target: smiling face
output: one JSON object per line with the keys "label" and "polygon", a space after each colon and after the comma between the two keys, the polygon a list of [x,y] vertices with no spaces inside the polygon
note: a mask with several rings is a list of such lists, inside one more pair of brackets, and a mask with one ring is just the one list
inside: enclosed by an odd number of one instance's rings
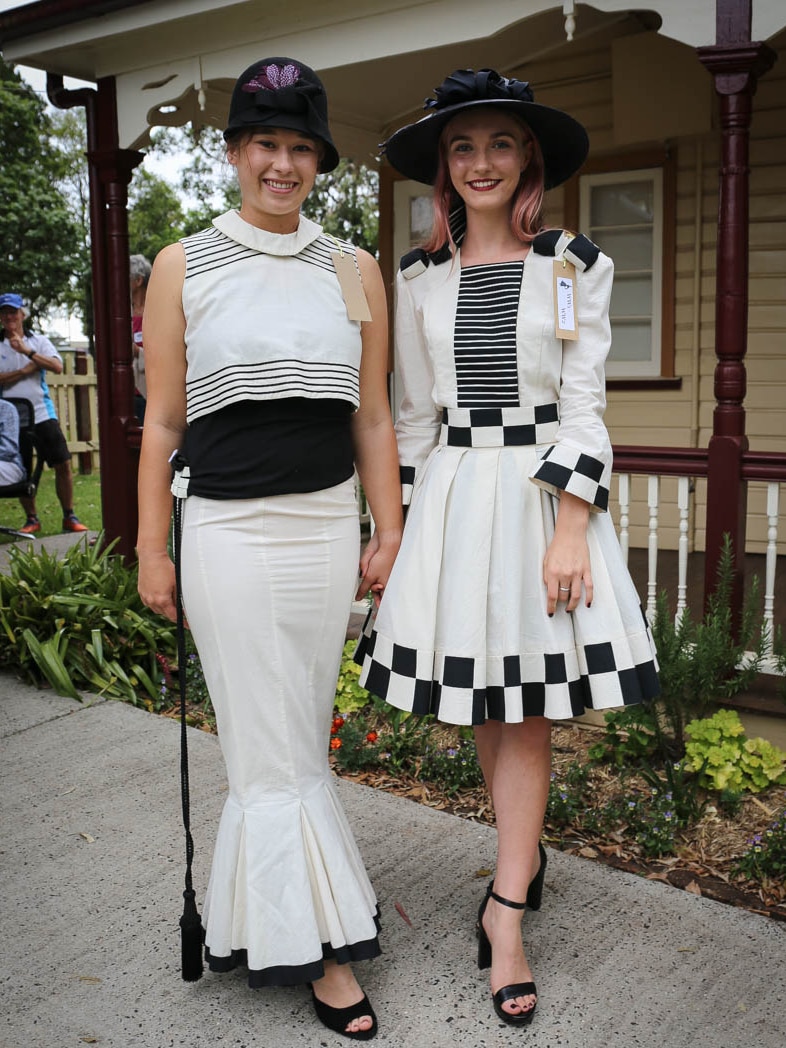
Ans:
{"label": "smiling face", "polygon": [[320,162],[321,148],[319,142],[294,130],[269,128],[251,133],[239,142],[228,146],[227,159],[236,168],[243,202],[239,213],[246,221],[272,232],[283,233],[292,232],[297,228],[300,207],[313,186]]}
{"label": "smiling face", "polygon": [[452,184],[468,209],[486,211],[509,208],[531,156],[532,146],[525,128],[517,119],[494,107],[477,107],[459,114],[445,128],[442,139]]}

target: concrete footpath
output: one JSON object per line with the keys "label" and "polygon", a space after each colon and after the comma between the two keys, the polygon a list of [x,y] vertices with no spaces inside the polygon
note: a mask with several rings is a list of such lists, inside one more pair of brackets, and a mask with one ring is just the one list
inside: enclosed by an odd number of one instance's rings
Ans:
{"label": "concrete footpath", "polygon": [[[306,988],[249,991],[241,971],[186,984],[180,979],[179,934],[184,848],[179,799],[179,724],[121,703],[86,697],[82,704],[22,684],[0,674],[2,932],[0,936],[0,1048],[79,1048],[87,1043],[108,1048],[333,1048],[349,1042],[316,1022]],[[520,1032],[500,1024],[492,1011],[486,974],[475,969],[474,920],[485,882],[476,873],[493,862],[495,831],[343,780],[338,786],[378,895],[383,919],[383,957],[356,967],[380,1017],[379,1045],[394,1048],[492,1048],[523,1043],[549,1048],[778,1048],[786,1044],[786,925],[551,850],[542,908],[525,916],[525,938],[541,997],[533,1026]],[[217,738],[190,729],[195,878],[199,901],[204,895],[214,835],[225,794],[223,763]]]}

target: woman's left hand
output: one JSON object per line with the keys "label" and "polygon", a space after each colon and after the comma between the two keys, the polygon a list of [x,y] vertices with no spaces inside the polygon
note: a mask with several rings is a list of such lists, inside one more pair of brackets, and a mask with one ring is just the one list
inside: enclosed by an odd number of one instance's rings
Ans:
{"label": "woman's left hand", "polygon": [[400,536],[381,537],[379,532],[375,531],[364,551],[360,561],[360,580],[355,599],[360,601],[370,591],[374,599],[375,605],[379,605],[400,545]]}
{"label": "woman's left hand", "polygon": [[553,615],[559,602],[565,601],[566,611],[573,611],[579,605],[583,585],[586,607],[590,607],[593,597],[593,585],[588,544],[586,539],[589,511],[588,503],[563,491],[560,499],[554,535],[544,557],[543,578],[547,591],[547,614]]}

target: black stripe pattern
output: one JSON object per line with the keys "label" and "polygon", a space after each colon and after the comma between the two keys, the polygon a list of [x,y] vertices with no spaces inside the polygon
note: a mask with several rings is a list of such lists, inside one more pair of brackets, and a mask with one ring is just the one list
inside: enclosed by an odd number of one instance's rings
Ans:
{"label": "black stripe pattern", "polygon": [[[323,355],[314,360],[294,355],[270,360],[251,360],[230,363],[204,374],[190,364],[187,379],[187,415],[189,424],[202,416],[241,401],[300,397],[345,399],[355,407],[359,404],[359,366],[336,359],[327,361]],[[182,240],[186,256],[186,283],[201,278],[193,287],[223,287],[237,276],[249,283],[254,277],[255,269],[247,270],[265,253],[240,243],[216,227],[212,226]],[[357,259],[352,245],[321,234],[295,254],[278,258],[277,265],[291,267],[291,282],[306,287],[311,275],[299,268],[302,263],[330,275],[340,296],[331,254],[339,248]]]}
{"label": "black stripe pattern", "polygon": [[459,407],[488,407],[519,406],[519,396],[516,357],[516,323],[524,266],[523,261],[465,267],[461,272],[454,333],[454,347]]}

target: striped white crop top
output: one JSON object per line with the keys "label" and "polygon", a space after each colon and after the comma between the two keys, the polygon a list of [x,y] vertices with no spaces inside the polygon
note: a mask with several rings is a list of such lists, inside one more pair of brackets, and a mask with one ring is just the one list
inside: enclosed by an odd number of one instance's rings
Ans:
{"label": "striped white crop top", "polygon": [[[182,240],[187,262],[182,299],[186,323],[187,371],[186,382],[188,423],[235,402],[297,397],[346,400],[356,409],[359,403],[360,323],[350,320],[331,258],[339,243],[323,233],[321,226],[302,216],[295,234],[274,234],[247,223],[233,210],[215,218],[211,227]],[[341,241],[342,250],[355,255],[354,247]]]}

